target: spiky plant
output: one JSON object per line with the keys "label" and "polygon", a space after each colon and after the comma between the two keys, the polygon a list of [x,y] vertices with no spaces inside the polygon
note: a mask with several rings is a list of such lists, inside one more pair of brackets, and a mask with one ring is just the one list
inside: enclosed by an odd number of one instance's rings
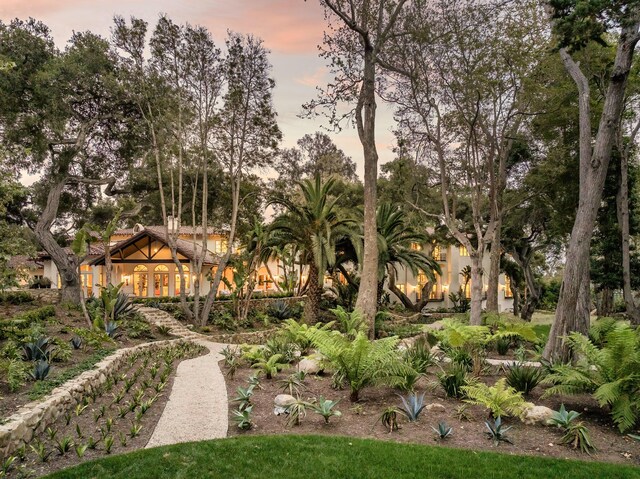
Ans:
{"label": "spiky plant", "polygon": [[509,386],[527,395],[541,382],[544,377],[545,373],[544,369],[539,367],[529,366],[519,362],[506,367],[506,379]]}
{"label": "spiky plant", "polygon": [[574,365],[565,364],[553,366],[543,383],[552,385],[545,393],[544,397],[556,394],[569,395],[585,393],[591,393],[602,407],[606,406],[610,407],[613,420],[621,432],[625,432],[634,427],[640,416],[640,329],[635,330],[622,322],[609,327],[601,340],[602,346],[598,346],[585,336],[578,333],[572,333],[567,340],[570,347],[578,359]]}
{"label": "spiky plant", "polygon": [[399,340],[395,337],[386,338],[374,341],[370,341],[362,332],[357,333],[356,337],[352,340],[339,333],[311,328],[307,333],[313,344],[332,364],[337,371],[343,375],[350,388],[350,401],[355,402],[359,400],[359,394],[363,388],[376,384],[386,384],[392,386],[399,384],[403,378],[412,368],[403,361],[396,347]]}
{"label": "spiky plant", "polygon": [[418,421],[417,420],[420,414],[426,406],[424,403],[424,399],[425,393],[419,395],[412,393],[405,397],[398,395],[402,401],[402,405],[398,410],[405,415],[410,422]]}
{"label": "spiky plant", "polygon": [[340,411],[334,409],[340,401],[332,401],[321,396],[315,401],[310,404],[310,409],[324,417],[325,424],[328,424],[331,416],[339,417],[342,415]]}
{"label": "spiky plant", "polygon": [[490,387],[485,384],[480,382],[470,385],[462,387],[467,399],[464,401],[473,404],[478,404],[486,407],[491,413],[492,417],[497,418],[503,416],[520,416],[532,405],[524,400],[521,393],[506,385],[506,379],[502,378],[495,383],[495,385]]}

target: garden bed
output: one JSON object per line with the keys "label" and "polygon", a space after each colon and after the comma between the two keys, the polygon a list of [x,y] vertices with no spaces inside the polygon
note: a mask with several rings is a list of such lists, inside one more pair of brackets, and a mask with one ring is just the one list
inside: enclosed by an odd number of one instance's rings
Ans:
{"label": "garden bed", "polygon": [[[192,343],[181,343],[161,351],[150,349],[139,351],[128,357],[119,369],[109,374],[105,383],[93,391],[70,412],[60,417],[52,424],[13,454],[14,460],[9,477],[22,477],[27,473],[39,476],[95,458],[143,448],[151,436],[168,400],[177,366],[182,359],[198,356],[204,349]],[[65,440],[74,443],[63,452]]]}
{"label": "garden bed", "polygon": [[[417,391],[426,391],[425,402],[429,405],[438,404],[429,410],[425,409],[417,421],[412,423],[399,419],[401,430],[390,433],[379,421],[381,413],[389,406],[399,406],[401,402],[394,389],[383,387],[371,387],[363,391],[360,402],[353,404],[349,402],[349,390],[333,390],[331,375],[307,376],[304,382],[307,388],[299,393],[302,399],[322,397],[341,401],[336,408],[342,412],[342,417],[334,417],[326,424],[321,416],[310,411],[298,426],[287,427],[287,415],[275,416],[273,402],[276,395],[284,393],[278,381],[286,378],[296,371],[294,367],[284,370],[271,380],[261,378],[260,384],[262,388],[255,388],[251,399],[253,406],[251,417],[256,426],[247,431],[241,431],[233,420],[234,399],[238,387],[247,387],[247,378],[256,373],[255,369],[240,366],[232,379],[227,376],[227,388],[230,403],[229,436],[265,434],[309,434],[338,435],[391,440],[404,443],[437,444],[459,448],[478,450],[491,450],[511,454],[521,454],[571,459],[591,460],[640,465],[640,444],[619,433],[611,421],[607,412],[600,409],[590,396],[557,397],[541,400],[542,387],[535,388],[528,400],[557,410],[562,402],[566,407],[580,412],[597,451],[590,456],[560,444],[562,434],[557,428],[539,425],[527,425],[516,419],[506,419],[507,424],[514,427],[507,433],[514,444],[502,443],[497,448],[485,435],[486,428],[484,422],[488,416],[485,408],[469,405],[466,409],[468,420],[457,417],[456,410],[465,403],[459,400],[447,398],[439,386],[435,386],[437,367],[431,367],[428,374],[419,380]],[[444,441],[436,441],[436,434],[431,427],[437,427],[440,421],[444,421],[453,428],[453,434]],[[492,385],[500,376],[492,375],[482,377],[482,381]]]}
{"label": "garden bed", "polygon": [[[60,305],[49,305],[34,300],[18,304],[4,302],[0,303],[0,361],[5,367],[0,375],[0,423],[21,407],[48,394],[55,387],[89,369],[110,353],[118,349],[131,347],[147,342],[166,339],[171,336],[158,333],[157,328],[149,325],[141,316],[133,314],[119,322],[119,334],[116,338],[110,339],[89,330],[86,321],[78,308]],[[33,381],[25,377],[11,385],[8,374],[9,360],[14,359],[12,367],[21,369],[23,375],[32,370],[31,362],[22,362],[22,344],[33,341],[39,337],[52,339],[54,349],[50,372],[44,381]],[[71,340],[75,337],[82,337],[82,343],[77,350],[72,346]],[[25,319],[20,328],[9,326],[14,319]]]}

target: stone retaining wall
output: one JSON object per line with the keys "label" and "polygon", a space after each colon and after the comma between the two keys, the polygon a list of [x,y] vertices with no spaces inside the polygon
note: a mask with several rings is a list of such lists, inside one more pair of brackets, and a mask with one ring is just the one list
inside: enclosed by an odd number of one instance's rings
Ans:
{"label": "stone retaining wall", "polygon": [[57,289],[42,288],[40,289],[27,289],[19,290],[26,292],[32,296],[34,300],[49,304],[55,304],[60,302],[61,290]]}
{"label": "stone retaining wall", "polygon": [[161,349],[178,344],[185,341],[184,339],[177,339],[142,344],[131,348],[120,349],[96,364],[94,369],[85,372],[55,389],[42,401],[29,403],[19,409],[16,413],[9,417],[5,423],[0,426],[0,452],[2,457],[6,458],[17,450],[22,444],[30,441],[36,433],[40,433],[68,411],[72,410],[91,389],[101,386],[107,380],[107,376],[121,368],[126,359],[137,351],[152,349]]}
{"label": "stone retaining wall", "polygon": [[249,344],[254,345],[263,344],[272,337],[279,331],[279,328],[271,328],[273,329],[258,331],[246,332],[217,334],[207,335],[207,338],[211,341],[228,344]]}

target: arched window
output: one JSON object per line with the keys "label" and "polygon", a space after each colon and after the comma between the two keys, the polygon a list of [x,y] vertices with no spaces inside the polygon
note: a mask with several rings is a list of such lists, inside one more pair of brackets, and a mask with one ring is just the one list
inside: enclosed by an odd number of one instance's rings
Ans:
{"label": "arched window", "polygon": [[161,264],[155,267],[154,274],[154,296],[158,297],[167,296],[169,295],[169,268],[165,265]]}
{"label": "arched window", "polygon": [[133,281],[134,291],[134,295],[142,297],[148,296],[148,268],[144,265],[136,265],[134,268]]}
{"label": "arched window", "polygon": [[[183,271],[183,275],[185,283],[185,292],[188,294],[190,290],[190,276],[189,271],[190,273],[189,267],[185,265],[182,266]],[[181,284],[179,270],[177,266],[175,269],[175,296],[181,295]]]}

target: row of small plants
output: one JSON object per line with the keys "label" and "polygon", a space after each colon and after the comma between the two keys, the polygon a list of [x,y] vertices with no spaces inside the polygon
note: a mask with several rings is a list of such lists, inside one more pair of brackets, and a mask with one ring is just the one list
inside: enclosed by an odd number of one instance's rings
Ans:
{"label": "row of small plants", "polygon": [[[47,380],[54,368],[68,364],[76,351],[94,351],[94,362],[81,362],[87,369],[104,356],[104,352],[113,350],[117,345],[116,340],[123,335],[130,339],[153,338],[149,324],[134,310],[128,297],[120,291],[120,286],[110,286],[102,289],[100,299],[94,298],[87,301],[87,308],[93,320],[93,327],[70,328],[57,316],[55,306],[48,305],[18,314],[11,318],[0,322],[0,381],[6,384],[9,392],[15,392],[24,386],[29,379],[38,382]],[[71,316],[80,313],[73,307],[60,308]],[[61,339],[62,334],[72,335],[70,340]],[[59,377],[69,378],[66,370]],[[24,292],[16,292],[15,295],[29,295]],[[72,371],[81,372],[76,366]]]}
{"label": "row of small plants", "polygon": [[75,407],[28,444],[21,446],[14,455],[6,459],[3,468],[6,474],[12,471],[18,477],[28,476],[36,466],[55,467],[55,464],[48,464],[58,458],[75,457],[79,462],[91,451],[94,456],[98,454],[111,454],[115,448],[125,448],[140,435],[145,425],[145,416],[165,392],[170,376],[179,360],[200,355],[203,350],[202,346],[186,342],[166,348],[161,351],[149,349],[133,353],[118,371],[110,373],[103,385],[89,391]]}

